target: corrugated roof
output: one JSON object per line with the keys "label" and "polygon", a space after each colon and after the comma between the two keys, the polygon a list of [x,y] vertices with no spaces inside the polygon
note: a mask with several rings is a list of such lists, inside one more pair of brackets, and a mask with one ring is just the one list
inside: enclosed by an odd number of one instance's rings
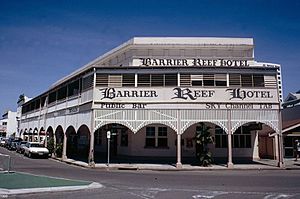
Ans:
{"label": "corrugated roof", "polygon": [[131,45],[184,45],[214,45],[212,46],[221,45],[228,45],[232,46],[239,45],[246,45],[253,46],[253,38],[235,38],[213,37],[135,37],[113,49],[106,53],[100,56],[68,75],[62,78],[53,84],[51,85],[50,89],[53,88],[66,81],[93,67],[93,63],[94,64],[106,58],[120,50],[125,48]]}

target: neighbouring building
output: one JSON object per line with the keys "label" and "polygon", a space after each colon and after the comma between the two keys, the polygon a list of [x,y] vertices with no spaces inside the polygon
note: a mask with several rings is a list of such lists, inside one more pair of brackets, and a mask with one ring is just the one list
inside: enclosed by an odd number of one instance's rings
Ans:
{"label": "neighbouring building", "polygon": [[300,142],[300,89],[298,92],[294,93],[289,93],[289,94],[286,98],[282,104],[283,108],[282,113],[283,126],[282,131],[284,138],[284,153],[285,157],[294,157],[295,155],[295,151],[294,151],[296,143],[295,140],[299,140]]}
{"label": "neighbouring building", "polygon": [[[17,102],[17,111],[16,115],[17,123],[17,136],[21,136],[21,132],[19,131],[21,131],[20,126],[21,126],[21,122],[22,108],[23,104],[30,100],[31,98],[28,97],[23,94],[21,94],[18,99]],[[28,135],[24,135],[23,133],[23,138],[28,137]]]}
{"label": "neighbouring building", "polygon": [[[256,61],[254,57],[254,44],[252,38],[171,37],[135,37],[94,60],[53,84],[49,89],[23,104],[20,122],[20,136],[33,141],[35,133],[38,136],[45,133],[47,141],[53,139],[56,149],[55,155],[67,158],[85,161],[92,164],[106,161],[108,145],[107,132],[111,132],[110,145],[111,160],[117,162],[138,162],[162,160],[170,160],[180,168],[183,162],[193,161],[195,154],[195,131],[201,131],[202,123],[208,128],[214,139],[214,143],[208,146],[215,160],[226,160],[228,167],[233,167],[235,161],[239,159],[251,160],[262,158],[269,158],[276,159],[279,166],[283,166],[283,159],[280,104],[282,93],[280,65]],[[270,136],[266,136],[264,128],[272,128],[275,132]]]}
{"label": "neighbouring building", "polygon": [[12,111],[7,111],[2,115],[2,119],[0,121],[0,133],[1,137],[8,137],[6,138],[13,136],[13,137],[16,136],[17,128],[17,118],[16,120],[17,113]]}

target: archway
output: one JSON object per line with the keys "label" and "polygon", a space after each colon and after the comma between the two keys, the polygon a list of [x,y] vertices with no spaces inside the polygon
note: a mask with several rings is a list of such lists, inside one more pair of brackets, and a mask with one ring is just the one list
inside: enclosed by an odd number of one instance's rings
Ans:
{"label": "archway", "polygon": [[78,140],[75,128],[73,126],[69,126],[66,131],[67,144],[66,149],[66,153],[67,157],[72,159],[76,159],[76,158],[78,154]]}
{"label": "archway", "polygon": [[85,125],[81,125],[77,132],[77,147],[76,145],[77,150],[77,154],[76,159],[84,161],[88,161],[90,145],[90,132],[89,128]]}
{"label": "archway", "polygon": [[211,122],[202,122],[200,121],[191,125],[185,130],[181,136],[182,161],[182,163],[188,164],[199,165],[200,163],[199,159],[197,158],[196,139],[196,132],[201,132],[204,127],[209,133],[212,139],[212,143],[207,144],[208,150],[211,154],[214,163],[219,164],[226,164],[227,160],[228,143],[227,134],[223,128],[216,124]]}
{"label": "archway", "polygon": [[33,133],[33,140],[31,141],[38,142],[39,142],[38,137],[38,128],[34,128]]}
{"label": "archway", "polygon": [[29,141],[28,129],[26,128],[23,133],[23,140],[25,141]]}
{"label": "archway", "polygon": [[43,144],[45,145],[45,139],[46,133],[43,127],[41,127],[39,132],[38,135],[39,140],[38,141]]}
{"label": "archway", "polygon": [[97,163],[107,163],[108,157],[108,142],[107,133],[109,130],[111,134],[109,147],[110,147],[109,153],[110,162],[117,163],[128,163],[132,162],[132,152],[131,148],[132,148],[133,132],[127,127],[121,124],[111,123],[112,124],[107,124],[97,129],[94,133],[94,161]]}
{"label": "archway", "polygon": [[62,157],[63,148],[64,138],[64,134],[62,126],[59,125],[56,129],[55,132],[55,142],[56,140],[55,147],[55,153],[56,157]]}
{"label": "archway", "polygon": [[150,123],[140,129],[137,133],[132,135],[130,142],[132,143],[131,148],[131,153],[134,162],[143,163],[151,163],[176,164],[177,150],[177,134],[173,128],[164,124],[158,123]]}
{"label": "archway", "polygon": [[47,129],[46,134],[47,140],[46,138],[47,142],[46,144],[50,154],[53,154],[55,149],[55,145],[56,145],[55,139],[53,131],[53,129],[50,125]]}
{"label": "archway", "polygon": [[33,131],[31,127],[28,132],[28,140],[29,142],[33,142]]}
{"label": "archway", "polygon": [[276,148],[275,137],[269,136],[269,133],[273,131],[271,127],[261,122],[257,122],[253,121],[254,122],[248,122],[240,126],[233,132],[232,139],[232,155],[234,163],[249,163],[257,160],[264,159],[276,159]]}

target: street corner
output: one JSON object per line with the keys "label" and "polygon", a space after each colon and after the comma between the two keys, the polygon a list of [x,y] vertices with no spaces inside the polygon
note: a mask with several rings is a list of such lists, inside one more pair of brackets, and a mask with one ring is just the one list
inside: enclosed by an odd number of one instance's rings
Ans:
{"label": "street corner", "polygon": [[21,194],[38,193],[46,192],[67,191],[71,191],[87,189],[98,189],[103,187],[103,185],[99,183],[88,181],[73,180],[62,178],[57,178],[45,176],[40,176],[24,173],[20,173],[14,172],[16,173],[0,173],[0,198],[6,198],[9,196]]}

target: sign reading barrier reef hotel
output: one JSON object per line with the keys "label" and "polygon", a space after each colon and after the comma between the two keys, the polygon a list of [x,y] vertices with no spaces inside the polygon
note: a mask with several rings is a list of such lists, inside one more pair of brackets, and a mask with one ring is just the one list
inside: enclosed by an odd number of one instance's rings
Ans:
{"label": "sign reading barrier reef hotel", "polygon": [[[117,163],[120,156],[125,157],[129,156],[137,162],[141,156],[150,160],[160,157],[166,157],[166,160],[176,160],[176,167],[181,169],[181,157],[192,160],[197,152],[195,138],[197,132],[207,126],[215,142],[208,146],[213,157],[227,159],[228,168],[233,166],[232,157],[254,159],[270,157],[277,160],[279,167],[283,164],[281,148],[280,107],[280,100],[282,96],[281,86],[280,65],[276,64],[257,62],[254,57],[254,44],[252,38],[218,38],[196,37],[154,37],[144,38],[137,37],[130,40],[101,56],[53,84],[50,89],[23,104],[18,135],[28,141],[42,141],[41,136],[45,138],[44,143],[50,143],[47,139],[54,140],[56,146],[63,146],[62,153],[62,160],[72,159],[88,161],[89,165],[93,166],[95,161],[105,162],[107,157],[102,155],[108,152],[108,146]],[[270,137],[259,130],[267,126],[277,132]],[[107,132],[111,132],[111,146],[107,140]]]}
{"label": "sign reading barrier reef hotel", "polygon": [[140,66],[198,66],[219,67],[240,67],[249,66],[248,60],[243,60],[223,59],[205,59],[201,58],[187,59],[165,59],[145,58],[139,58],[141,59],[136,59],[135,58],[134,63]]}
{"label": "sign reading barrier reef hotel", "polygon": [[[270,109],[279,107],[274,104],[278,103],[278,98],[276,89],[270,90],[261,89],[259,90],[236,88],[219,88],[205,89],[183,88],[177,87],[175,88],[159,88],[147,89],[129,88],[125,89],[119,88],[103,88],[97,89],[96,96],[96,101],[101,103],[101,108],[117,108],[115,109],[124,108],[162,108],[162,102],[164,108],[173,107],[174,103],[178,107],[184,108],[187,103],[193,103],[193,107],[204,107],[207,109],[211,109],[216,107],[220,109],[223,108],[246,108],[251,109],[255,108],[259,109],[264,108]],[[238,102],[237,106],[231,105]],[[215,104],[217,106],[211,106],[211,104]],[[128,105],[128,103],[133,103],[132,105]],[[138,103],[142,103],[142,105],[138,105]],[[245,106],[241,106],[244,102]]]}

